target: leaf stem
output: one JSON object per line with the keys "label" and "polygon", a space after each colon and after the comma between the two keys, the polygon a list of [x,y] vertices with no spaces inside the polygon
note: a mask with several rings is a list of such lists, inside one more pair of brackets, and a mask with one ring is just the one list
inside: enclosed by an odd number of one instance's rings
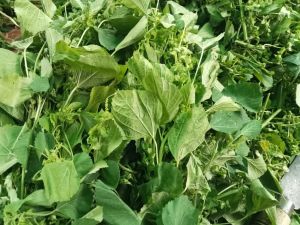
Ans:
{"label": "leaf stem", "polygon": [[3,12],[1,10],[0,13],[2,15],[11,21],[15,26],[20,27],[14,19]]}
{"label": "leaf stem", "polygon": [[202,47],[201,49],[201,54],[197,65],[196,72],[195,71],[194,77],[192,83],[193,85],[195,81],[200,68],[201,63],[203,58],[204,53],[204,49]]}
{"label": "leaf stem", "polygon": [[35,59],[34,70],[33,70],[35,74],[36,72],[38,61],[41,56],[43,50],[46,44],[46,42],[45,42],[38,53],[36,60]]}
{"label": "leaf stem", "polygon": [[26,55],[27,49],[25,48],[23,52],[24,63],[25,67],[26,76],[29,77],[29,73],[27,61],[27,56]]}
{"label": "leaf stem", "polygon": [[21,183],[20,198],[22,199],[24,198],[25,190],[25,171],[26,173],[24,166],[22,165],[21,179]]}
{"label": "leaf stem", "polygon": [[156,161],[157,165],[159,165],[159,155],[158,146],[156,141],[154,137],[153,140],[155,149],[155,153]]}
{"label": "leaf stem", "polygon": [[244,10],[243,4],[242,0],[239,0],[240,12],[241,20],[242,24],[243,34],[244,41],[247,41],[248,43],[248,38],[247,27],[245,23]]}
{"label": "leaf stem", "polygon": [[282,110],[280,109],[276,110],[262,125],[262,128],[266,127],[270,122],[270,121],[276,117]]}
{"label": "leaf stem", "polygon": [[78,48],[80,45],[85,35],[90,28],[91,27],[87,27],[82,34],[79,41],[76,46]]}

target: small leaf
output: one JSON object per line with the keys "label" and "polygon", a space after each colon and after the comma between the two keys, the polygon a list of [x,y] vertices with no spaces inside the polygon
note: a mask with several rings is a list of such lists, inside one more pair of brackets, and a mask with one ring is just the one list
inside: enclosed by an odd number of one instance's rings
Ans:
{"label": "small leaf", "polygon": [[14,8],[19,22],[20,22],[22,29],[23,29],[29,32],[34,35],[42,31],[44,31],[49,27],[51,20],[51,19],[38,8],[28,0],[16,0]]}
{"label": "small leaf", "polygon": [[210,124],[211,128],[217,131],[225,133],[231,134],[237,131],[242,128],[246,121],[245,122],[240,112],[233,112],[219,111],[212,115],[210,122]]}
{"label": "small leaf", "polygon": [[48,133],[40,132],[36,135],[35,139],[34,146],[36,150],[36,152],[38,156],[39,159],[43,153],[49,151],[54,148],[55,144],[55,140],[52,134]]}
{"label": "small leaf", "polygon": [[260,133],[262,128],[262,124],[261,121],[256,120],[252,120],[246,124],[237,134],[236,136],[239,137],[241,135],[242,135],[248,138],[253,139],[257,137]]}
{"label": "small leaf", "polygon": [[181,196],[170,202],[162,209],[162,221],[163,225],[197,225],[198,223],[198,214],[199,214],[197,210],[193,205],[191,201],[189,200],[187,196]]}
{"label": "small leaf", "polygon": [[112,86],[95,86],[97,87],[93,87],[90,94],[90,97],[88,105],[86,108],[86,111],[93,112],[97,112],[101,103],[105,102],[106,99],[116,91],[116,89]]}

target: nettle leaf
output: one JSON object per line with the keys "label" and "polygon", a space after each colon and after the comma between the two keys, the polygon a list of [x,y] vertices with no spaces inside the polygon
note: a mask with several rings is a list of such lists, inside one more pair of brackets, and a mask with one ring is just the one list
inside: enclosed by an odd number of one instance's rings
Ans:
{"label": "nettle leaf", "polygon": [[252,139],[256,138],[260,133],[262,129],[262,125],[261,121],[255,120],[251,120],[236,134],[236,138],[242,135],[243,136],[248,137],[246,138]]}
{"label": "nettle leaf", "polygon": [[221,111],[217,112],[211,116],[210,124],[211,128],[217,131],[225,133],[231,134],[241,129],[245,123],[244,119],[241,114],[240,112],[232,112]]}
{"label": "nettle leaf", "polygon": [[162,107],[159,101],[154,97],[152,93],[146,91],[130,90],[117,92],[112,101],[112,112],[115,119],[118,125],[122,128],[124,132],[125,138],[131,140],[135,140],[143,138],[155,138],[157,129],[158,129],[162,114]]}
{"label": "nettle leaf", "polygon": [[116,193],[115,190],[105,184],[99,180],[98,180],[95,185],[95,195],[96,203],[102,206],[103,208],[103,217],[106,222],[112,225],[140,225],[142,221],[138,217],[122,200]]}
{"label": "nettle leaf", "polygon": [[51,19],[38,8],[28,0],[16,0],[15,3],[14,8],[19,22],[20,22],[22,29],[27,31],[34,35],[42,31],[45,31],[49,26],[51,22]]}
{"label": "nettle leaf", "polygon": [[16,75],[20,75],[22,74],[21,65],[21,57],[17,54],[11,51],[1,48],[0,49],[0,78],[3,77],[14,74]]}
{"label": "nettle leaf", "polygon": [[29,153],[28,149],[31,139],[31,134],[30,130],[28,130],[26,126],[11,126],[7,125],[7,126],[0,127],[0,174],[4,173],[7,170],[17,163],[21,163],[26,168]]}
{"label": "nettle leaf", "polygon": [[258,112],[260,109],[262,105],[262,100],[263,96],[262,95],[262,91],[260,87],[257,83],[238,83],[240,84],[236,84],[228,86],[223,90],[223,94],[226,96],[230,97],[235,101],[241,105],[246,109],[251,112]]}
{"label": "nettle leaf", "polygon": [[30,78],[18,76],[19,75],[6,75],[8,76],[0,77],[0,103],[4,104],[11,107],[15,107],[19,105],[25,101],[31,98],[33,92],[30,88],[30,85],[32,81]]}
{"label": "nettle leaf", "polygon": [[197,225],[198,223],[198,217],[199,213],[192,203],[188,198],[188,197],[183,195],[168,203],[162,210],[162,224],[165,225]]}
{"label": "nettle leaf", "polygon": [[72,161],[64,161],[62,162],[54,162],[45,164],[41,172],[41,177],[43,181],[47,198],[52,202],[60,202],[69,200],[78,192],[80,184],[80,180],[78,174]]}
{"label": "nettle leaf", "polygon": [[122,76],[125,71],[122,70],[113,57],[108,54],[106,50],[98,46],[88,46],[77,48],[71,47],[63,41],[59,41],[56,45],[56,51],[55,60],[63,60],[67,64],[74,70],[78,72],[81,83],[80,88],[87,88],[100,85],[114,79],[118,79]]}
{"label": "nettle leaf", "polygon": [[169,132],[168,137],[168,144],[171,152],[174,158],[176,159],[177,163],[190,153],[194,151],[204,140],[205,134],[210,128],[208,120],[207,115],[204,109],[200,106],[201,107],[194,107],[191,111],[185,112],[179,115],[175,122],[175,123]]}
{"label": "nettle leaf", "polygon": [[116,46],[115,51],[116,52],[133,44],[140,40],[144,35],[145,34],[148,23],[148,21],[147,17],[143,16],[140,20],[130,31],[120,43]]}

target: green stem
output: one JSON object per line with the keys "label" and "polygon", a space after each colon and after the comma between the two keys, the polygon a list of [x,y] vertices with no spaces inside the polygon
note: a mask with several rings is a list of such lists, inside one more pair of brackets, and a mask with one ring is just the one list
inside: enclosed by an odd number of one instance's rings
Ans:
{"label": "green stem", "polygon": [[156,141],[153,137],[153,139],[155,150],[155,156],[157,165],[159,165],[159,155],[158,146]]}
{"label": "green stem", "polygon": [[34,73],[36,73],[36,72],[38,61],[41,56],[43,50],[46,44],[46,42],[45,42],[38,53],[37,57],[35,61],[34,70],[33,69]]}
{"label": "green stem", "polygon": [[243,34],[244,41],[248,42],[248,38],[247,27],[245,23],[244,10],[243,4],[242,0],[239,0],[240,12],[241,20],[242,24]]}
{"label": "green stem", "polygon": [[194,77],[192,83],[193,85],[195,81],[199,70],[200,68],[201,63],[203,58],[204,53],[204,49],[202,47],[201,49],[201,53],[198,64],[197,63],[196,73],[195,71]]}
{"label": "green stem", "polygon": [[23,52],[24,62],[25,68],[26,76],[29,77],[29,72],[28,67],[26,53],[27,51],[26,47]]}
{"label": "green stem", "polygon": [[79,42],[78,42],[76,47],[78,48],[80,45],[85,35],[89,29],[89,27],[87,27],[82,34],[80,38]]}
{"label": "green stem", "polygon": [[20,27],[14,19],[6,14],[4,12],[0,11],[0,14],[9,19],[15,26]]}
{"label": "green stem", "polygon": [[23,199],[25,194],[25,171],[26,173],[24,166],[22,166],[21,179],[21,188],[20,192],[21,190],[20,197],[22,199]]}
{"label": "green stem", "polygon": [[276,117],[282,110],[280,109],[276,110],[262,125],[262,128],[266,127],[270,122],[270,121]]}

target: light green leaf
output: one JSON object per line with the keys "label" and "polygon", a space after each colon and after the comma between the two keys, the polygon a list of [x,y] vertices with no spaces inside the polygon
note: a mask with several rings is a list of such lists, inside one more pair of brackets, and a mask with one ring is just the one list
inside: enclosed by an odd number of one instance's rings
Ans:
{"label": "light green leaf", "polygon": [[123,2],[126,6],[131,8],[135,8],[139,10],[145,14],[147,14],[147,10],[149,6],[150,2],[150,0],[123,0]]}
{"label": "light green leaf", "polygon": [[257,137],[260,133],[262,128],[262,124],[261,121],[256,120],[252,120],[246,124],[240,131],[241,132],[238,132],[236,136],[239,137],[241,135],[246,136],[248,138],[253,139]]}
{"label": "light green leaf", "polygon": [[58,202],[67,201],[71,199],[77,192],[79,190],[80,180],[74,165],[72,161],[65,161],[61,162],[54,162],[45,164],[41,172],[41,177],[43,181],[45,189],[45,193],[48,199],[52,202]]}
{"label": "light green leaf", "polygon": [[180,90],[171,82],[174,76],[170,70],[164,65],[155,63],[155,64],[150,63],[146,58],[139,54],[135,53],[133,58],[129,62],[129,70],[142,82],[145,89],[146,90],[153,93],[160,101],[162,105],[163,109],[163,115],[160,123],[165,123],[170,122],[174,118],[178,111],[180,103],[182,102],[182,98]]}
{"label": "light green leaf", "polygon": [[40,158],[42,154],[46,151],[46,152],[54,148],[55,144],[55,140],[52,134],[49,133],[39,132],[36,136],[35,138],[34,145],[38,158]]}
{"label": "light green leaf", "polygon": [[99,206],[96,206],[95,208],[88,212],[88,213],[78,220],[73,224],[71,225],[96,225],[103,221],[103,207]]}
{"label": "light green leaf", "polygon": [[196,158],[191,156],[187,164],[187,174],[186,185],[185,190],[190,190],[194,192],[195,191],[201,195],[202,196],[208,195],[207,194],[209,191],[210,193],[210,187],[204,175],[200,166],[201,166],[199,159]]}
{"label": "light green leaf", "polygon": [[47,92],[49,90],[50,86],[49,81],[47,77],[42,77],[35,75],[32,76],[32,81],[29,86],[32,91],[35,92]]}
{"label": "light green leaf", "polygon": [[89,135],[88,140],[87,140],[94,152],[95,161],[97,161],[105,158],[115,151],[120,147],[122,147],[123,139],[122,140],[122,135],[119,128],[115,122],[112,115],[110,113],[106,112],[100,112],[98,121],[96,125],[89,131]]}
{"label": "light green leaf", "polygon": [[254,180],[262,176],[267,170],[267,166],[261,154],[260,156],[260,153],[256,159],[252,159],[246,158],[248,163],[248,175],[251,180]]}
{"label": "light green leaf", "polygon": [[239,105],[234,102],[231,98],[226,96],[222,96],[214,105],[207,110],[207,113],[209,113],[221,111],[238,111],[242,108]]}
{"label": "light green leaf", "polygon": [[170,202],[162,209],[162,221],[163,225],[197,225],[198,223],[198,214],[199,214],[197,210],[193,205],[191,201],[189,200],[187,196],[181,196]]}
{"label": "light green leaf", "polygon": [[34,35],[35,35],[40,32],[44,31],[49,27],[51,20],[51,19],[38,8],[28,0],[16,0],[15,3],[14,8],[19,22],[20,22],[22,29],[27,31]]}
{"label": "light green leaf", "polygon": [[48,28],[45,33],[46,40],[48,47],[50,55],[50,59],[52,60],[56,52],[56,45],[59,41],[63,40],[63,35],[56,30],[51,28]]}
{"label": "light green leaf", "polygon": [[91,158],[88,153],[84,152],[79,153],[75,154],[73,158],[73,162],[75,166],[77,173],[80,177],[80,178],[85,176],[85,175],[89,173],[89,172],[93,167],[93,162]]}
{"label": "light green leaf", "polygon": [[28,151],[28,147],[30,143],[31,137],[31,132],[27,130],[26,126],[20,127],[22,126],[8,126],[10,125],[6,126],[0,127],[0,174],[4,173],[7,170],[18,162],[23,164],[23,166],[26,166],[29,152]]}
{"label": "light green leaf", "polygon": [[300,84],[298,84],[296,88],[296,103],[300,108]]}
{"label": "light green leaf", "polygon": [[100,44],[108,50],[112,50],[116,48],[116,47],[122,40],[123,39],[119,36],[118,36],[116,31],[111,29],[98,28],[98,36]]}
{"label": "light green leaf", "polygon": [[112,101],[112,112],[117,123],[122,128],[124,132],[125,138],[131,140],[135,140],[143,138],[150,138],[154,139],[161,119],[162,113],[162,107],[160,103],[151,93],[146,91],[129,90],[127,91],[119,91],[114,97]]}
{"label": "light green leaf", "polygon": [[115,51],[116,52],[133,44],[140,40],[144,35],[145,34],[148,22],[147,17],[143,16],[140,20],[130,31],[120,43],[116,46]]}
{"label": "light green leaf", "polygon": [[22,77],[17,75],[7,75],[9,76],[1,77],[0,80],[0,103],[4,104],[11,107],[14,107],[19,105],[25,101],[31,98],[32,94],[32,92],[30,88],[31,79],[29,78]]}
{"label": "light green leaf", "polygon": [[56,46],[56,60],[63,60],[67,64],[73,69],[79,73],[80,79],[80,88],[86,88],[96,86],[107,82],[114,79],[119,79],[119,77],[123,75],[124,72],[112,56],[108,54],[106,50],[98,46],[92,45],[79,48],[70,47],[64,41],[59,41]]}
{"label": "light green leaf", "polygon": [[263,99],[262,92],[260,86],[256,83],[238,83],[240,84],[236,84],[228,86],[223,90],[223,94],[227,96],[232,98],[235,101],[251,112],[258,112],[260,109],[262,105],[262,97]]}
{"label": "light green leaf", "polygon": [[99,107],[101,103],[104,103],[107,98],[108,97],[113,94],[116,90],[113,86],[95,86],[97,87],[93,87],[90,94],[90,98],[89,100],[87,108],[86,106],[86,111],[93,112],[98,112]]}
{"label": "light green leaf", "polygon": [[33,42],[33,37],[31,37],[24,39],[15,41],[11,43],[12,46],[23,50],[28,48]]}
{"label": "light green leaf", "polygon": [[235,112],[219,111],[212,115],[210,122],[210,124],[211,128],[217,131],[225,133],[231,134],[237,131],[242,128],[246,121],[245,122],[240,112]]}
{"label": "light green leaf", "polygon": [[97,181],[95,185],[95,195],[96,203],[102,206],[103,208],[103,217],[106,222],[111,225],[140,225],[142,221],[138,217],[120,198],[115,192],[115,190],[106,185],[102,182],[101,181]]}
{"label": "light green leaf", "polygon": [[21,75],[22,74],[21,65],[21,57],[17,54],[13,52],[6,49],[0,48],[0,78],[13,74],[17,75]]}
{"label": "light green leaf", "polygon": [[190,153],[194,151],[204,140],[206,132],[210,129],[209,122],[208,123],[207,115],[203,108],[204,107],[194,107],[191,111],[185,112],[178,116],[173,126],[169,132],[168,137],[168,144],[170,148],[171,153],[178,163],[182,159]]}
{"label": "light green leaf", "polygon": [[49,18],[52,18],[54,15],[57,9],[56,5],[54,4],[52,0],[42,0],[42,2],[44,10]]}

